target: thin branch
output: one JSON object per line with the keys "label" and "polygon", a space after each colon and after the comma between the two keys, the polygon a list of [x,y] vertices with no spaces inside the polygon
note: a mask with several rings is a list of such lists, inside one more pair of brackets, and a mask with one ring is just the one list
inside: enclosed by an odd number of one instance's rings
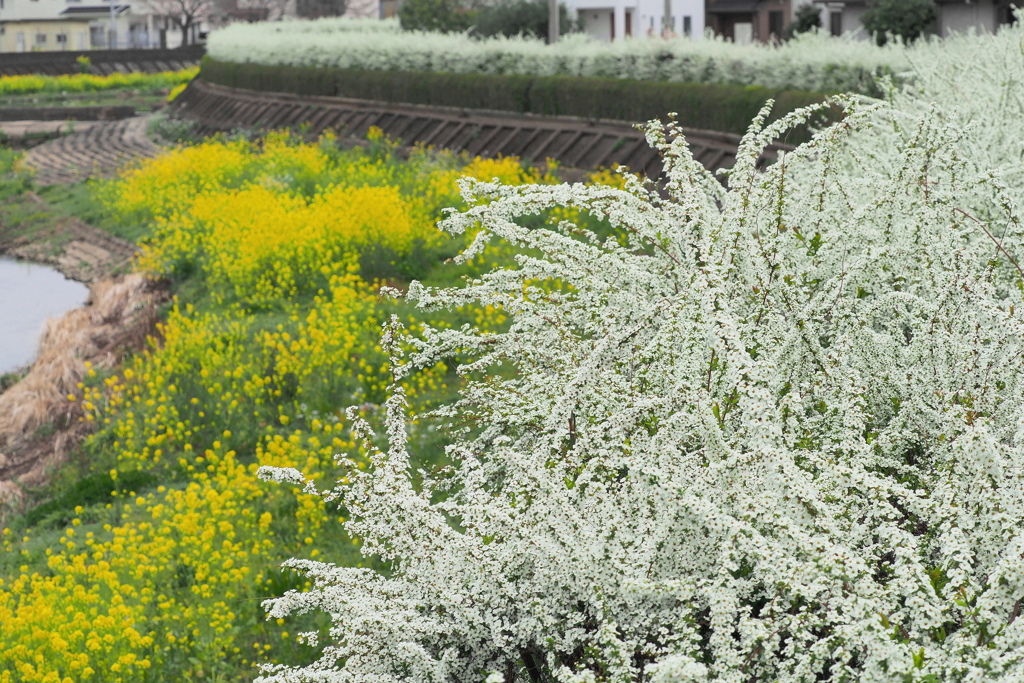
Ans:
{"label": "thin branch", "polygon": [[955,210],[976,223],[996,246],[998,251],[1002,252],[1016,268],[1024,280],[1024,270],[1014,257],[1010,254],[988,229],[983,222],[969,213],[958,207],[954,207]]}

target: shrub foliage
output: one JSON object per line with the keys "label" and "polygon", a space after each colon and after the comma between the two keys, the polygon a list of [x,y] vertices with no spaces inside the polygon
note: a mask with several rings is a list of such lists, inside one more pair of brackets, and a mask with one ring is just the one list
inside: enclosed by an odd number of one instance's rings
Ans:
{"label": "shrub foliage", "polygon": [[501,110],[524,113],[633,121],[664,117],[667,112],[676,112],[681,123],[688,127],[741,134],[768,99],[774,99],[783,111],[820,102],[825,96],[804,91],[774,91],[760,87],[640,81],[633,80],[558,76],[540,77],[508,75],[364,71],[229,63],[219,62],[208,58],[203,61],[202,77],[210,82],[236,87],[275,92],[346,97],[389,102]]}

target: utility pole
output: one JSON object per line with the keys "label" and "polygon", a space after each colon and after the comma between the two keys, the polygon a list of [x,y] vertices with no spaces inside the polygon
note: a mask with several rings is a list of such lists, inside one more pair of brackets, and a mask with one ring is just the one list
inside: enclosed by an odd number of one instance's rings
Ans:
{"label": "utility pole", "polygon": [[672,13],[671,0],[664,0],[663,13],[664,11],[663,22],[663,29],[662,33],[663,37],[669,37],[673,29],[671,11]]}
{"label": "utility pole", "polygon": [[548,44],[552,45],[558,42],[560,36],[559,17],[559,0],[548,0],[549,18]]}
{"label": "utility pole", "polygon": [[110,0],[110,23],[108,43],[108,49],[116,49],[116,30],[115,7],[115,0]]}

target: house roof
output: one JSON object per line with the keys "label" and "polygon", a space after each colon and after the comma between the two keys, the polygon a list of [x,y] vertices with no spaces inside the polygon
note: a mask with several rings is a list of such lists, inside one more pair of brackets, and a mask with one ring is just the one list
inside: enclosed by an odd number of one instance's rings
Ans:
{"label": "house roof", "polygon": [[[111,9],[111,5],[94,5],[90,6],[83,6],[69,7],[63,10],[59,15],[63,17],[93,17],[91,16],[102,17],[109,16]],[[115,5],[114,10],[115,14],[121,14],[130,9],[130,5]]]}
{"label": "house roof", "polygon": [[63,23],[88,21],[90,17],[65,17],[59,16],[57,17],[23,18],[5,19],[0,22],[0,24],[28,24],[51,23]]}
{"label": "house roof", "polygon": [[709,14],[723,14],[750,13],[756,11],[760,0],[718,0],[708,3],[706,10]]}

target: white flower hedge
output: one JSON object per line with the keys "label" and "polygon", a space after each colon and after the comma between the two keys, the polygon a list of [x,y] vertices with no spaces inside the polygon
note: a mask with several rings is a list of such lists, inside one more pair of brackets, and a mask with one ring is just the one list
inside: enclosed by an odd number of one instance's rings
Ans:
{"label": "white flower hedge", "polygon": [[[670,180],[662,192],[631,178],[625,189],[576,185],[519,187],[463,180],[472,208],[442,221],[450,233],[481,229],[464,259],[496,239],[521,249],[517,268],[495,270],[459,289],[412,288],[408,296],[426,310],[476,301],[501,307],[512,319],[507,333],[485,334],[473,329],[429,331],[397,372],[468,353],[462,399],[447,409],[457,438],[448,451],[454,467],[433,476],[412,471],[406,446],[407,418],[399,389],[387,403],[387,451],[373,451],[370,471],[344,465],[347,481],[322,495],[343,501],[365,552],[390,564],[390,575],[298,559],[288,563],[314,580],[314,588],[267,601],[270,618],[319,609],[332,617],[315,662],[305,667],[265,666],[263,681],[559,682],[927,682],[1024,680],[1024,285],[1020,137],[994,127],[1024,118],[1024,101],[1008,83],[1024,72],[1024,30],[1012,29],[995,38],[975,38],[975,59],[958,50],[918,71],[918,89],[894,93],[889,104],[845,98],[846,119],[761,172],[754,165],[761,147],[807,114],[800,111],[766,128],[755,120],[724,188],[691,157],[683,139],[652,126],[648,139],[664,153]],[[572,207],[606,217],[619,233],[606,241],[564,222],[527,230],[517,220],[557,207]],[[264,477],[302,483],[299,472],[266,468]],[[400,331],[393,322],[384,335],[390,349]]]}
{"label": "white flower hedge", "polygon": [[827,92],[854,90],[872,86],[874,75],[884,72],[903,73],[908,64],[902,47],[878,47],[867,41],[807,34],[780,46],[736,45],[719,39],[629,40],[607,44],[574,34],[551,48],[537,40],[525,38],[474,39],[464,35],[398,31],[397,21],[317,20],[233,25],[210,34],[208,54],[219,61],[261,64],[379,70],[538,75],[565,75],[664,80],[683,82],[750,85]]}

